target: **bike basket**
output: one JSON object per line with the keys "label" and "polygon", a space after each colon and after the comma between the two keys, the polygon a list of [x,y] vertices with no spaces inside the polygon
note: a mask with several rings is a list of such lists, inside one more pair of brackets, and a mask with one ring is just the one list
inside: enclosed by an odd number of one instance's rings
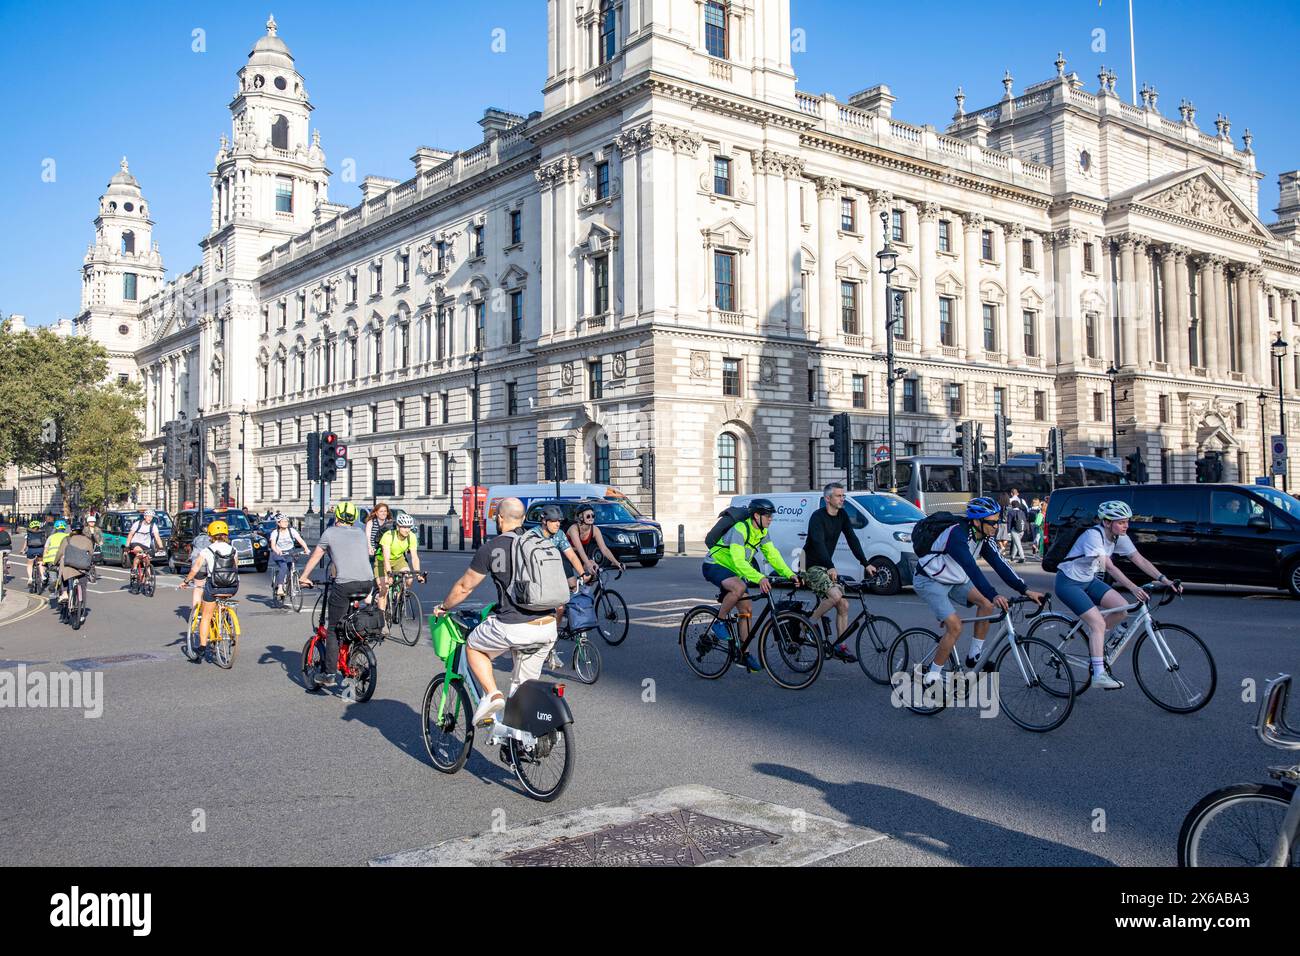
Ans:
{"label": "bike basket", "polygon": [[444,660],[450,657],[459,645],[465,641],[465,635],[461,628],[450,614],[445,614],[441,617],[430,615],[429,620],[431,635],[431,642],[436,656]]}

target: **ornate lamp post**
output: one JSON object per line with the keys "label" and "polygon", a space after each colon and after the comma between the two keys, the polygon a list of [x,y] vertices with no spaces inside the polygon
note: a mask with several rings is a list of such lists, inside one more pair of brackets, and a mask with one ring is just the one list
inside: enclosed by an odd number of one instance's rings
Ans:
{"label": "ornate lamp post", "polygon": [[447,462],[448,467],[447,490],[449,501],[449,506],[447,515],[454,517],[456,514],[454,498],[454,486],[455,460],[453,456],[449,455]]}
{"label": "ornate lamp post", "polygon": [[246,436],[246,420],[248,416],[247,405],[241,407],[240,415],[241,427],[241,436],[239,448],[241,455],[241,465],[239,474],[236,481],[238,491],[239,507],[242,511],[245,507],[245,503],[242,488],[242,474],[245,469],[246,463],[246,446],[245,442]]}
{"label": "ornate lamp post", "polygon": [[1118,458],[1117,404],[1116,397],[1116,386],[1118,371],[1113,364],[1105,370],[1110,383],[1110,408],[1112,429],[1112,457]]}
{"label": "ornate lamp post", "polygon": [[1287,354],[1289,343],[1284,339],[1279,331],[1277,339],[1271,344],[1271,352],[1277,363],[1277,382],[1278,388],[1280,431],[1287,454],[1282,478],[1283,490],[1289,492],[1288,482],[1289,462],[1289,444],[1287,440],[1287,433],[1284,392],[1284,359]]}
{"label": "ornate lamp post", "polygon": [[1266,420],[1266,407],[1269,397],[1267,393],[1261,390],[1258,394],[1257,398],[1259,406],[1259,417],[1261,433],[1261,472],[1269,474],[1269,460]]}
{"label": "ornate lamp post", "polygon": [[895,365],[894,328],[899,319],[898,310],[902,300],[901,292],[895,297],[891,286],[892,276],[897,267],[898,256],[892,247],[889,212],[882,210],[880,216],[884,238],[884,246],[877,255],[879,272],[884,278],[885,307],[887,312],[886,330],[887,400],[890,492],[897,494],[896,467],[895,414],[895,385],[897,377]]}
{"label": "ornate lamp post", "polygon": [[482,343],[480,339],[475,352],[470,356],[473,367],[473,456],[471,464],[472,476],[471,480],[473,505],[472,514],[473,523],[472,534],[472,543],[475,550],[481,545],[480,519],[477,490],[480,482],[479,465],[479,423],[481,404],[480,399],[479,380],[482,357]]}

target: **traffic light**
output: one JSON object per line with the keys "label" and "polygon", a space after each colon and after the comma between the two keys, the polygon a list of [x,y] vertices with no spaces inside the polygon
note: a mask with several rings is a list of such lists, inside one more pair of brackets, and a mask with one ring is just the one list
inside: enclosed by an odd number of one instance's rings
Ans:
{"label": "traffic light", "polygon": [[1038,475],[1047,475],[1052,474],[1049,448],[1046,446],[1041,446],[1036,449],[1040,459],[1037,468]]}
{"label": "traffic light", "polygon": [[306,444],[307,466],[307,481],[320,481],[321,456],[320,445],[320,433],[312,432],[307,435]]}
{"label": "traffic light", "polygon": [[1148,480],[1148,470],[1142,459],[1140,448],[1126,456],[1125,474],[1130,483],[1145,484]]}
{"label": "traffic light", "polygon": [[975,428],[976,464],[982,468],[987,459],[988,451],[987,443],[983,436],[983,427],[982,423],[976,423]]}
{"label": "traffic light", "polygon": [[1205,457],[1197,460],[1195,464],[1198,483],[1217,483],[1222,481],[1223,471],[1223,466],[1221,458],[1218,453],[1207,452]]}
{"label": "traffic light", "polygon": [[188,458],[189,474],[195,474],[198,472],[200,455],[198,439],[192,438],[189,443]]}
{"label": "traffic light", "polygon": [[1008,417],[998,412],[995,417],[994,462],[999,465],[1004,464],[1011,454],[1011,445],[1010,441],[1012,433],[1009,424]]}
{"label": "traffic light", "polygon": [[224,507],[230,500],[230,484],[228,480],[223,480],[221,488],[221,496],[222,500],[221,503]]}
{"label": "traffic light", "polygon": [[1059,428],[1054,427],[1049,430],[1048,449],[1048,456],[1052,474],[1060,475],[1065,473],[1065,458],[1063,436],[1063,431]]}
{"label": "traffic light", "polygon": [[325,482],[332,482],[337,479],[338,465],[338,436],[332,432],[326,432],[319,435],[318,442],[318,480]]}
{"label": "traffic light", "polygon": [[975,423],[968,421],[956,424],[956,437],[954,451],[961,456],[963,473],[969,471],[975,466],[976,443]]}
{"label": "traffic light", "polygon": [[834,468],[849,468],[851,457],[851,432],[850,417],[848,413],[838,413],[830,419]]}
{"label": "traffic light", "polygon": [[544,438],[544,477],[546,481],[563,481],[568,479],[567,462],[567,442],[563,437]]}
{"label": "traffic light", "polygon": [[640,487],[647,490],[653,486],[653,472],[654,468],[653,457],[653,453],[649,451],[645,451],[640,454],[639,459],[639,469]]}

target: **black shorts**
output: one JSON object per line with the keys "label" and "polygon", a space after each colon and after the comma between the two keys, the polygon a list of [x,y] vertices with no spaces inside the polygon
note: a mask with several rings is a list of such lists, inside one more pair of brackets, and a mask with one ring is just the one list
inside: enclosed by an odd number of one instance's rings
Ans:
{"label": "black shorts", "polygon": [[38,558],[42,558],[44,553],[44,547],[27,549],[25,553],[28,560]]}
{"label": "black shorts", "polygon": [[202,600],[206,602],[212,602],[217,600],[218,596],[227,597],[232,596],[238,592],[238,586],[218,588],[214,587],[210,578],[204,581]]}

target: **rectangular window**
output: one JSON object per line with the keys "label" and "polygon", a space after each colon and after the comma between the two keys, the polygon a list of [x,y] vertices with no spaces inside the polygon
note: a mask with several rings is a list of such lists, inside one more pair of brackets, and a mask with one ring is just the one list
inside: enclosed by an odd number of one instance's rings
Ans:
{"label": "rectangular window", "polygon": [[963,413],[962,386],[957,383],[949,383],[947,386],[947,402],[949,414],[954,415],[959,415]]}
{"label": "rectangular window", "polygon": [[841,280],[841,296],[842,330],[844,334],[856,335],[860,334],[858,318],[858,286],[856,282]]}
{"label": "rectangular window", "polygon": [[523,305],[522,292],[516,291],[511,294],[510,311],[511,321],[510,344],[518,344],[522,342],[523,326]]}
{"label": "rectangular window", "polygon": [[1094,243],[1088,242],[1083,244],[1083,271],[1086,273],[1095,273],[1095,262]]}
{"label": "rectangular window", "polygon": [[427,427],[432,425],[432,397],[428,395],[422,396],[422,425]]}
{"label": "rectangular window", "polygon": [[984,349],[989,352],[995,352],[997,347],[996,332],[996,305],[983,303],[982,308]]}
{"label": "rectangular window", "polygon": [[909,292],[895,289],[892,301],[894,312],[893,334],[895,339],[904,340],[909,339],[908,313]]}
{"label": "rectangular window", "polygon": [[1168,395],[1160,395],[1158,398],[1158,421],[1162,424],[1167,424],[1170,420],[1170,400]]}
{"label": "rectangular window", "polygon": [[270,324],[269,323],[269,306],[263,305],[261,311],[261,316],[262,320],[261,325],[261,329],[263,333],[269,333]]}
{"label": "rectangular window", "polygon": [[907,413],[918,413],[918,389],[917,380],[913,378],[906,378],[902,380],[903,391],[902,406],[903,411]]}
{"label": "rectangular window", "polygon": [[372,295],[378,296],[383,294],[383,262],[379,261],[374,264],[372,271]]}
{"label": "rectangular window", "polygon": [[484,227],[480,225],[473,226],[472,237],[472,254],[473,258],[480,258],[484,256]]}
{"label": "rectangular window", "polygon": [[518,463],[518,447],[509,445],[506,449],[507,457],[507,484],[517,484],[519,480]]}
{"label": "rectangular window", "polygon": [[891,233],[892,241],[899,242],[906,242],[904,224],[904,211],[895,208],[891,213]]}
{"label": "rectangular window", "polygon": [[816,403],[817,374],[815,369],[809,369],[807,376],[807,383],[808,403]]}
{"label": "rectangular window", "polygon": [[422,494],[426,497],[434,495],[434,484],[433,457],[432,453],[426,452],[422,454],[422,462],[421,464],[423,485]]}
{"label": "rectangular window", "polygon": [[297,312],[296,316],[297,322],[301,324],[307,320],[307,297],[305,292],[297,295]]}
{"label": "rectangular window", "polygon": [[444,392],[440,396],[440,415],[441,423],[445,425],[450,423],[450,409],[449,394]]}
{"label": "rectangular window", "polygon": [[[1271,295],[1267,297],[1267,311],[1269,320],[1275,318],[1275,297]],[[1193,314],[1195,314],[1195,307],[1193,304]],[[1195,295],[1193,291],[1193,302]]]}
{"label": "rectangular window", "polygon": [[955,343],[953,321],[953,311],[955,300],[950,297],[939,297],[939,319],[940,341],[943,346],[953,347]]}
{"label": "rectangular window", "polygon": [[852,400],[854,408],[864,409],[867,407],[866,386],[866,377],[863,375],[852,375]]}
{"label": "rectangular window", "polygon": [[740,397],[741,393],[741,360],[733,358],[723,358],[723,392],[724,396]]}
{"label": "rectangular window", "polygon": [[436,342],[436,358],[440,361],[444,360],[447,355],[448,343],[447,339],[448,327],[448,317],[447,310],[441,308],[437,315]]}
{"label": "rectangular window", "polygon": [[1045,391],[1038,390],[1034,392],[1034,416],[1036,421],[1045,421],[1047,418],[1047,396]]}
{"label": "rectangular window", "polygon": [[952,253],[951,232],[951,222],[947,220],[940,220],[938,224],[938,247],[940,252]]}
{"label": "rectangular window", "polygon": [[1032,239],[1026,238],[1022,240],[1022,268],[1032,270],[1034,267],[1034,260]]}
{"label": "rectangular window", "polygon": [[287,325],[287,302],[284,300],[280,300],[278,304],[278,327],[283,330]]}
{"label": "rectangular window", "polygon": [[603,366],[600,360],[589,362],[588,368],[589,374],[589,398],[594,400],[603,398]]}
{"label": "rectangular window", "polygon": [[124,273],[123,278],[123,299],[126,301],[137,301],[137,274],[131,273]]}
{"label": "rectangular window", "polygon": [[397,256],[398,274],[398,287],[409,285],[409,254],[402,253]]}
{"label": "rectangular window", "polygon": [[715,300],[715,306],[718,310],[726,312],[736,312],[735,266],[736,258],[733,253],[715,252],[714,256]]}
{"label": "rectangular window", "polygon": [[475,324],[475,351],[482,351],[485,346],[486,328],[486,302],[480,301],[474,304]]}
{"label": "rectangular window", "polygon": [[593,315],[606,315],[610,310],[609,259],[607,255],[596,256],[592,261],[593,271]]}
{"label": "rectangular window", "polygon": [[993,246],[993,234],[991,230],[982,230],[981,235],[981,256],[984,261],[994,261]]}
{"label": "rectangular window", "polygon": [[597,164],[596,169],[596,198],[600,200],[608,198],[610,194],[610,166],[608,162],[602,162]]}
{"label": "rectangular window", "polygon": [[714,192],[719,195],[731,196],[731,160],[725,157],[714,157]]}
{"label": "rectangular window", "polygon": [[379,430],[379,404],[372,404],[369,406],[370,424],[370,429],[371,433],[377,433]]}
{"label": "rectangular window", "polygon": [[275,208],[277,213],[293,213],[293,182],[291,178],[280,176],[276,180]]}
{"label": "rectangular window", "polygon": [[519,211],[510,211],[509,218],[510,245],[518,245],[522,243],[522,213]]}
{"label": "rectangular window", "polygon": [[1099,422],[1105,420],[1104,405],[1104,393],[1100,392],[1093,392],[1093,420]]}
{"label": "rectangular window", "polygon": [[1005,402],[1006,394],[1006,389],[1003,387],[995,387],[993,391],[994,397],[994,410],[995,414],[1006,416],[1006,406]]}
{"label": "rectangular window", "polygon": [[405,481],[406,477],[405,458],[399,455],[395,457],[396,487],[396,493],[398,497],[405,497],[406,493]]}
{"label": "rectangular window", "polygon": [[728,59],[728,38],[727,11],[724,3],[711,0],[705,4],[705,45],[707,53],[711,56],[721,59]]}
{"label": "rectangular window", "polygon": [[1024,310],[1023,317],[1024,348],[1026,356],[1038,357],[1038,345],[1036,331],[1036,312],[1028,310]]}
{"label": "rectangular window", "polygon": [[1245,418],[1245,407],[1244,403],[1235,403],[1235,411],[1236,427],[1245,427],[1246,423]]}
{"label": "rectangular window", "polygon": [[818,441],[815,439],[810,439],[808,443],[808,457],[809,487],[817,487],[817,473]]}
{"label": "rectangular window", "polygon": [[356,304],[358,295],[358,278],[356,273],[352,273],[347,276],[348,296],[348,300],[350,304]]}
{"label": "rectangular window", "polygon": [[446,266],[447,248],[445,241],[440,241],[436,243],[437,271],[441,273],[445,270]]}
{"label": "rectangular window", "polygon": [[841,198],[841,230],[848,232],[856,232],[856,205],[855,200],[848,198]]}
{"label": "rectangular window", "polygon": [[1091,358],[1097,358],[1099,353],[1098,331],[1099,319],[1097,312],[1087,312],[1085,318],[1086,355]]}
{"label": "rectangular window", "polygon": [[518,414],[517,393],[517,383],[513,382],[506,382],[506,409],[508,417],[514,417]]}

